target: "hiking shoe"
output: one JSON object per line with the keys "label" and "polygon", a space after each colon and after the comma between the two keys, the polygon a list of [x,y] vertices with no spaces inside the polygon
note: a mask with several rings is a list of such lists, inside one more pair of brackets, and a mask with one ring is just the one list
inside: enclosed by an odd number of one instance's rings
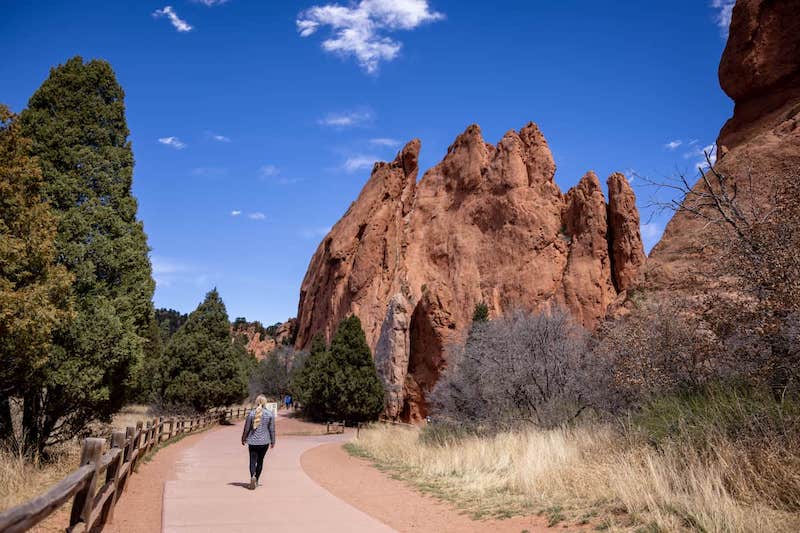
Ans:
{"label": "hiking shoe", "polygon": [[251,477],[250,484],[249,488],[251,489],[249,490],[255,490],[257,484],[257,480],[255,477]]}

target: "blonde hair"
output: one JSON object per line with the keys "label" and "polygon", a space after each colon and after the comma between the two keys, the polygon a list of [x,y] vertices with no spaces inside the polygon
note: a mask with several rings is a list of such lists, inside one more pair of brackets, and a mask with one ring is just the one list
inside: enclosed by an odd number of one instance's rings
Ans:
{"label": "blonde hair", "polygon": [[260,425],[262,420],[263,411],[267,403],[267,398],[263,395],[259,395],[256,399],[256,406],[254,410],[254,418],[252,424],[253,430],[257,429]]}

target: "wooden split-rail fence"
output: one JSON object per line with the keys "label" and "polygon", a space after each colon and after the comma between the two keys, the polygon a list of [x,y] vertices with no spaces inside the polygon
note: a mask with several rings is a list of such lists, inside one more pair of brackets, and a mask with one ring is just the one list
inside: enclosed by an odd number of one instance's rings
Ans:
{"label": "wooden split-rail fence", "polygon": [[8,510],[0,514],[0,532],[6,533],[23,532],[35,526],[72,499],[72,506],[67,532],[101,531],[103,525],[112,521],[115,506],[124,490],[131,475],[136,472],[143,458],[158,445],[183,435],[220,423],[245,417],[247,408],[216,410],[205,415],[165,419],[157,418],[146,423],[140,422],[124,431],[114,431],[110,438],[88,438],[83,441],[79,467],[42,495]]}

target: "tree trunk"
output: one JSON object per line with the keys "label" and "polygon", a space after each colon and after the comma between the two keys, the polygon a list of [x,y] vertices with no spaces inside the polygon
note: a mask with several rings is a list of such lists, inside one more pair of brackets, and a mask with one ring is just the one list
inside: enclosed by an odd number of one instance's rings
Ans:
{"label": "tree trunk", "polygon": [[13,435],[13,428],[11,416],[11,408],[10,399],[4,394],[0,392],[0,441],[9,441]]}
{"label": "tree trunk", "polygon": [[37,390],[35,391],[28,391],[23,397],[23,415],[22,419],[23,441],[24,450],[26,454],[31,455],[39,451],[43,448],[40,422],[41,416],[41,392]]}

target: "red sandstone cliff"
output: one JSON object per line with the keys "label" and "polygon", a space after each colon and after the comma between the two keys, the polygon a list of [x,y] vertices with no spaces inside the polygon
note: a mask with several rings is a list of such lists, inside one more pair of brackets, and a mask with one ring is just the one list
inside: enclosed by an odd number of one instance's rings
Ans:
{"label": "red sandstone cliff", "polygon": [[294,339],[297,321],[295,318],[291,318],[284,322],[278,325],[274,333],[267,330],[258,322],[247,323],[239,325],[235,323],[232,329],[232,333],[236,335],[244,336],[246,349],[259,361],[263,360],[276,348],[281,345],[287,344],[291,344]]}
{"label": "red sandstone cliff", "polygon": [[[719,68],[720,86],[735,102],[734,116],[723,126],[717,141],[718,160],[714,168],[739,183],[740,199],[747,202],[748,194],[757,201],[768,201],[771,186],[777,177],[800,169],[800,0],[739,0],[734,7],[729,37]],[[705,222],[679,211],[670,221],[661,240],[653,249],[644,270],[644,287],[651,290],[702,290],[709,287],[705,269],[712,264],[715,252],[709,245],[708,232],[713,230]],[[754,187],[748,183],[752,176]]]}
{"label": "red sandstone cliff", "polygon": [[338,322],[352,312],[360,318],[387,386],[387,415],[412,420],[426,416],[424,396],[436,382],[446,362],[447,346],[462,339],[477,303],[486,302],[495,316],[515,308],[544,309],[555,305],[567,307],[586,328],[593,328],[602,320],[610,303],[635,279],[644,258],[634,197],[622,174],[609,177],[610,201],[607,205],[597,176],[590,172],[564,196],[554,182],[555,164],[545,138],[532,122],[518,132],[510,130],[496,146],[484,142],[479,126],[472,125],[452,143],[443,161],[429,170],[417,185],[419,141],[410,142],[392,163],[377,163],[361,194],[321,243],[311,261],[300,291],[297,346],[305,348],[316,331],[330,337]]}
{"label": "red sandstone cliff", "polygon": [[[620,293],[635,285],[652,290],[703,290],[701,273],[715,253],[708,247],[708,226],[680,212],[668,224],[664,236],[645,263],[634,196],[623,175],[615,174],[608,179],[609,202],[605,201],[598,179],[591,171],[564,195],[553,182],[555,165],[545,139],[534,123],[517,132],[509,131],[496,146],[485,143],[475,124],[456,139],[444,159],[416,183],[419,141],[411,141],[392,163],[378,163],[358,199],[325,239],[313,257],[301,289],[297,345],[304,348],[317,330],[329,337],[339,320],[353,312],[361,318],[370,345],[374,348],[377,366],[387,385],[387,416],[414,420],[425,416],[425,397],[446,363],[447,344],[461,340],[475,304],[484,301],[495,316],[515,307],[542,309],[554,305],[566,306],[585,327],[594,328]],[[800,0],[739,0],[734,8],[729,40],[720,65],[720,85],[735,102],[734,116],[721,128],[716,169],[739,180],[753,175],[760,183],[753,194],[769,190],[771,178],[800,167]]]}

